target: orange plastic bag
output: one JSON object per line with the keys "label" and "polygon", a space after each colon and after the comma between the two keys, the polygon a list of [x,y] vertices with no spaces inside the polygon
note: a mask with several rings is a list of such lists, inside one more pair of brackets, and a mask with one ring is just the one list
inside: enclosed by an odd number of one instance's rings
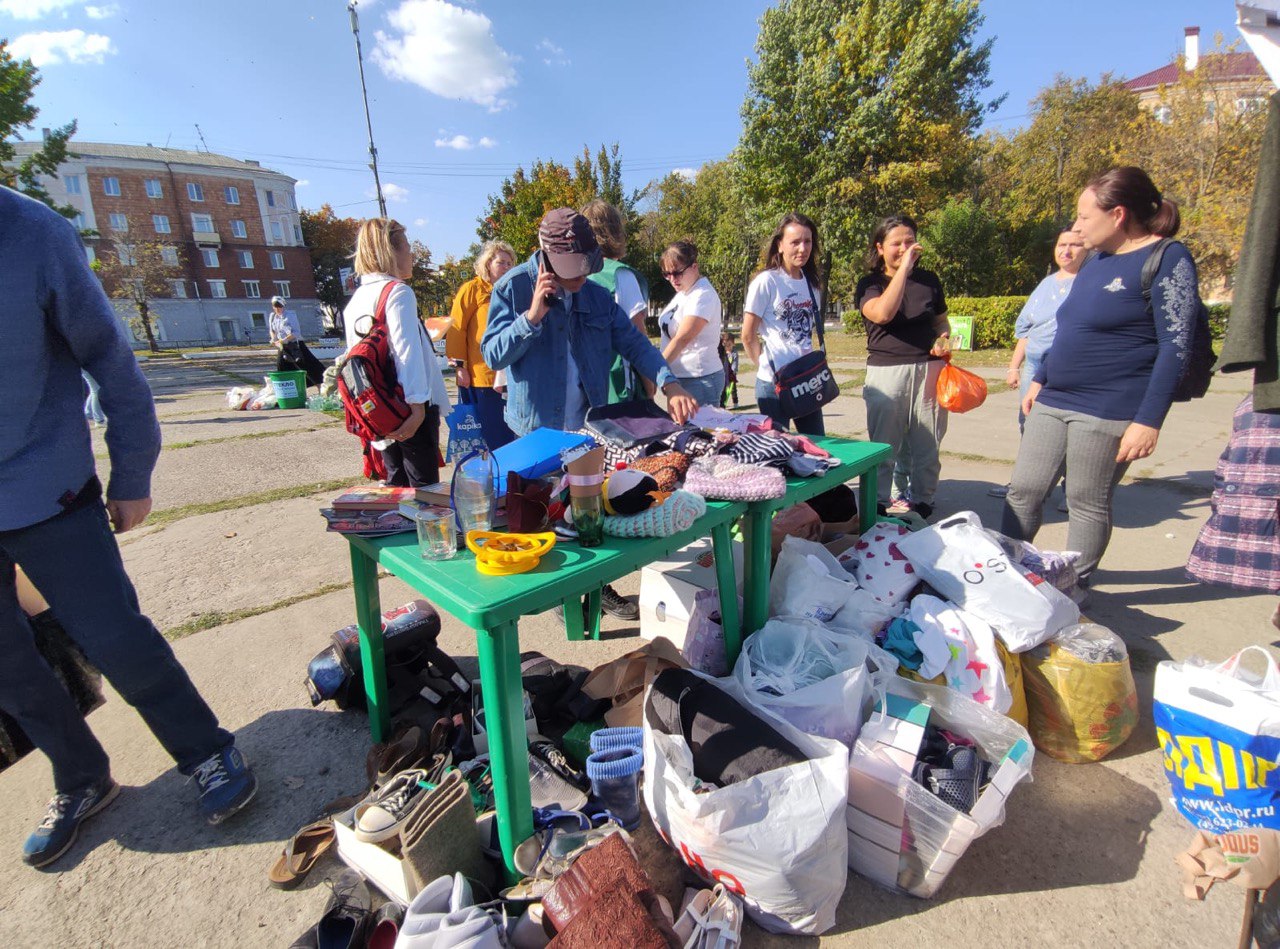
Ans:
{"label": "orange plastic bag", "polygon": [[967,412],[980,406],[984,402],[987,395],[987,386],[984,379],[973,373],[952,365],[948,356],[939,376],[936,393],[938,404],[949,411],[957,413]]}

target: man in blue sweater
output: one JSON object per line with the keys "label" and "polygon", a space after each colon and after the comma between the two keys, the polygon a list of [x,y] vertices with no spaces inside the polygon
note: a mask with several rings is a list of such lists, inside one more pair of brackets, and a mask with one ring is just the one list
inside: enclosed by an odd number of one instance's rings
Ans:
{"label": "man in blue sweater", "polygon": [[[24,846],[24,862],[39,867],[52,863],[73,844],[82,821],[106,807],[120,790],[111,777],[108,758],[69,695],[35,648],[33,633],[16,599],[15,566],[20,567],[49,603],[61,624],[123,698],[136,708],[183,773],[198,781],[200,809],[216,825],[246,805],[256,792],[256,779],[156,627],[141,613],[112,532],[123,533],[141,524],[151,510],[150,478],[160,450],[160,431],[150,392],[117,316],[90,268],[76,228],[46,206],[0,186],[0,350],[6,357],[6,406],[0,417],[0,703],[51,761],[56,792],[45,815]],[[111,422],[106,437],[112,468],[104,502],[83,410],[85,396],[82,369],[99,382],[101,403]]]}

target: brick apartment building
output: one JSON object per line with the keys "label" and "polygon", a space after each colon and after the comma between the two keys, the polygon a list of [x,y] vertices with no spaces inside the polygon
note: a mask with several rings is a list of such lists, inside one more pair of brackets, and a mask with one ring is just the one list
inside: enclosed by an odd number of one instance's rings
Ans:
{"label": "brick apartment building", "polygon": [[[89,256],[115,252],[116,242],[156,241],[174,248],[165,255],[176,266],[171,297],[153,300],[154,332],[168,345],[266,342],[270,297],[280,295],[299,320],[304,336],[320,336],[322,329],[309,252],[303,242],[293,178],[263,167],[257,162],[208,153],[155,147],[71,142],[69,159],[59,167],[58,176],[42,181],[54,200],[77,208],[76,223],[85,233]],[[19,160],[38,147],[37,143],[15,143]],[[124,317],[133,314],[130,304],[114,301]]]}

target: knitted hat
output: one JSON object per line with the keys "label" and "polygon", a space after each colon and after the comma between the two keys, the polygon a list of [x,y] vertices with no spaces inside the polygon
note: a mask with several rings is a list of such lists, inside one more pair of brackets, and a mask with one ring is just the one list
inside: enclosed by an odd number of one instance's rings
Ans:
{"label": "knitted hat", "polygon": [[724,456],[712,456],[696,459],[690,467],[685,480],[685,489],[706,498],[730,500],[755,501],[782,497],[786,491],[785,477],[781,471],[771,467],[741,463]]}
{"label": "knitted hat", "polygon": [[706,512],[706,501],[702,497],[683,490],[675,492],[663,503],[631,516],[604,516],[603,527],[606,534],[619,537],[666,537],[690,528],[699,517]]}

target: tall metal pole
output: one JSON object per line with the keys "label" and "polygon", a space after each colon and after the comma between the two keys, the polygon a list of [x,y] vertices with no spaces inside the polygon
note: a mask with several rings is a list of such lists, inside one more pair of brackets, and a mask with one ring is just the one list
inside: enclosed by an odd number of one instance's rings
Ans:
{"label": "tall metal pole", "polygon": [[381,218],[387,217],[386,205],[380,181],[377,163],[377,150],[374,142],[364,72],[358,20],[356,9],[357,4],[356,0],[351,0],[347,7],[349,12],[351,29],[355,38],[360,79],[369,140],[370,166],[373,173]]}

